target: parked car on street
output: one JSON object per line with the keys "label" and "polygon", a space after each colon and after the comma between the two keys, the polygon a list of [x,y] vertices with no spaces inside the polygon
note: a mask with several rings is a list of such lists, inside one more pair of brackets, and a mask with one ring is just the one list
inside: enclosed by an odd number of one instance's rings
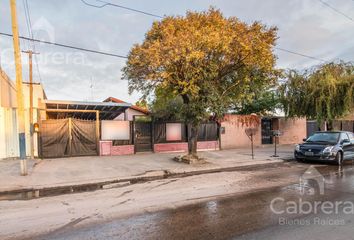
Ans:
{"label": "parked car on street", "polygon": [[309,160],[328,161],[337,163],[338,165],[342,165],[344,160],[354,159],[354,133],[345,131],[321,131],[315,133],[307,139],[303,139],[304,142],[295,146],[294,156],[296,160]]}

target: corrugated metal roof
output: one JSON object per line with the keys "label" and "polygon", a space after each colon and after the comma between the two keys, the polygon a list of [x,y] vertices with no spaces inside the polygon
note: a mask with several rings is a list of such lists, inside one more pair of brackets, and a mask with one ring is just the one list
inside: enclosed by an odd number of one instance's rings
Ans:
{"label": "corrugated metal roof", "polygon": [[115,118],[132,105],[128,103],[99,102],[72,101],[52,100],[43,100],[46,106],[47,112],[47,116],[51,119],[59,119],[72,117],[73,118],[92,120],[96,119],[96,115],[95,111],[100,111],[100,120],[111,120]]}

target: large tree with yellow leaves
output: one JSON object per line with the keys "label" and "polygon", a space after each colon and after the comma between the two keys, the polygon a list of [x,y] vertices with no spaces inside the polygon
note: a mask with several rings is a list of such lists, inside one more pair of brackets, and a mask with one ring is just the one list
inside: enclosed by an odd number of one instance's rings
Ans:
{"label": "large tree with yellow leaves", "polygon": [[219,10],[212,8],[204,12],[187,12],[186,16],[174,16],[166,17],[162,20],[154,22],[151,29],[147,32],[143,43],[134,45],[129,54],[126,65],[123,69],[123,78],[129,80],[129,89],[130,93],[136,90],[143,94],[144,99],[156,91],[181,98],[184,105],[182,115],[189,127],[188,142],[188,157],[196,158],[198,127],[201,122],[207,120],[212,116],[220,119],[231,108],[239,104],[242,100],[254,97],[249,93],[251,88],[262,88],[270,85],[276,81],[277,71],[274,69],[276,58],[272,51],[277,37],[275,27],[268,27],[258,22],[247,24],[234,17],[225,18]]}

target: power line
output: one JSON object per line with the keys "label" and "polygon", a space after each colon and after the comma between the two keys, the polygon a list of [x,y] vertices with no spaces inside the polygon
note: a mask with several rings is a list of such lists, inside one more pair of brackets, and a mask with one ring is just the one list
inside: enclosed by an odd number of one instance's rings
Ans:
{"label": "power line", "polygon": [[[111,3],[100,0],[95,0],[98,2],[104,3],[104,4],[99,6],[88,3],[84,0],[81,0],[81,2],[82,2],[86,5],[97,8],[102,8],[106,6],[113,6],[122,8],[144,14],[156,17],[163,18],[162,16],[157,15],[143,11],[138,10],[125,7]],[[314,57],[304,54],[281,48],[275,47],[275,49],[277,49],[281,51],[296,55],[311,59],[323,62],[327,62],[325,60]]]}
{"label": "power line", "polygon": [[[87,52],[99,54],[109,56],[120,58],[127,58],[129,57],[121,55],[110,53],[104,52],[96,50],[89,49],[80,47],[72,46],[64,44],[53,42],[47,41],[31,38],[20,36],[19,37],[20,39],[29,40],[35,42],[43,43],[45,44],[57,46],[66,48],[78,50]],[[0,35],[11,37],[13,36],[12,34],[4,33],[5,32],[0,32]]]}
{"label": "power line", "polygon": [[285,52],[300,56],[315,60],[323,62],[327,62],[325,60],[318,58],[307,55],[300,53],[285,49],[277,47],[274,47],[275,49]]}
{"label": "power line", "polygon": [[98,8],[102,8],[108,6],[116,7],[131,11],[139,13],[150,16],[159,18],[163,18],[163,16],[158,15],[150,13],[136,9],[135,9],[112,3],[100,0],[96,0],[96,2],[103,3],[103,5],[97,5],[91,4],[85,1],[86,0],[81,0],[81,2],[88,6]]}
{"label": "power line", "polygon": [[[27,0],[23,0],[24,2],[25,8],[26,22],[28,30],[28,33],[30,38],[34,38],[32,27],[31,17],[30,16],[30,12],[28,4],[28,1]],[[33,41],[32,40],[32,45],[33,51],[37,51],[35,49],[35,45]]]}
{"label": "power line", "polygon": [[[26,22],[28,30],[29,36],[30,37],[33,39],[34,37],[32,26],[31,17],[28,2],[27,0],[23,0],[25,8]],[[42,82],[43,84],[39,68],[38,60],[37,58],[37,54],[34,55],[34,60],[36,67],[36,69],[38,74],[38,78],[41,84]],[[31,41],[32,45],[32,49],[35,53],[36,51],[36,47],[34,41]]]}
{"label": "power line", "polygon": [[25,0],[22,0],[22,1],[24,8],[25,17],[27,30],[28,32],[28,36],[31,37],[32,37],[31,33],[30,24],[28,18],[28,13],[26,5]]}
{"label": "power line", "polygon": [[[119,55],[100,51],[88,49],[87,48],[77,47],[59,43],[52,42],[36,39],[33,38],[33,33],[31,33],[31,38],[29,38],[21,36],[19,38],[27,40],[34,42],[32,43],[36,42],[63,47],[93,53],[109,56],[121,58],[128,58],[127,56]],[[292,54],[319,61],[323,62],[327,62],[325,60],[294,51],[285,49],[283,48],[275,47],[275,49]],[[122,6],[106,2],[100,0],[96,0],[96,1],[105,3],[104,5],[100,6],[93,5],[88,3],[83,0],[80,0],[85,4],[94,7],[101,8],[108,5],[120,7],[123,7]],[[133,10],[140,13],[158,17],[162,18],[164,17],[137,10],[124,7],[123,8],[130,10]],[[0,36],[1,35],[12,37],[12,34],[8,34],[6,33],[0,32]],[[40,75],[38,67],[38,63],[36,60],[36,63],[39,76]]]}
{"label": "power line", "polygon": [[353,22],[354,22],[354,19],[346,14],[335,8],[326,2],[325,2],[321,0],[317,0],[320,2],[324,5],[329,8],[333,11],[343,16]]}
{"label": "power line", "polygon": [[[52,42],[30,38],[19,36],[19,38],[36,42],[63,47],[77,50],[104,55],[109,56],[121,58],[129,58],[126,56],[120,55],[94,50],[78,47],[67,45],[59,43]],[[315,60],[323,62],[327,62],[325,60],[311,56],[293,51],[289,50],[283,48],[275,47],[275,49],[292,54],[296,55]],[[0,35],[9,36],[7,37],[12,37],[12,34],[11,34],[0,32]],[[38,69],[38,64],[36,61],[36,63]]]}

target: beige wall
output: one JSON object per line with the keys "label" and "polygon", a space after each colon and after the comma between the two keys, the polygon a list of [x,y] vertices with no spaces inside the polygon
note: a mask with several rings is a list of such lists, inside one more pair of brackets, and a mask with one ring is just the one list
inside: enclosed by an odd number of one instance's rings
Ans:
{"label": "beige wall", "polygon": [[16,108],[17,104],[16,97],[16,91],[15,84],[0,68],[0,158],[16,157],[19,155],[18,138]]}
{"label": "beige wall", "polygon": [[15,84],[0,68],[0,107],[8,108],[15,107],[17,106],[16,95],[16,89]]}
{"label": "beige wall", "polygon": [[[40,102],[41,100],[45,99],[45,97],[42,85],[40,84],[33,84],[33,106],[35,110],[39,108]],[[24,107],[25,109],[29,109],[30,105],[29,97],[30,93],[30,88],[28,83],[24,83],[23,86]]]}
{"label": "beige wall", "polygon": [[[237,115],[233,115],[235,116],[232,116],[232,121],[225,121],[221,123],[221,127],[225,127],[225,134],[221,134],[221,148],[224,149],[247,147],[251,145],[251,142],[245,132],[246,126],[239,123],[237,123]],[[254,137],[254,146],[261,145],[261,128],[259,124],[257,133]]]}
{"label": "beige wall", "polygon": [[[30,93],[30,89],[29,84],[23,84],[23,95],[24,99],[25,117],[25,124],[26,146],[26,155],[29,156],[30,154],[30,111],[29,113],[30,103],[29,98]],[[45,97],[42,85],[38,84],[33,84],[33,123],[38,123],[39,121],[38,110],[41,106],[40,107],[40,103]],[[34,133],[33,137],[34,145],[34,155],[38,157],[38,140],[37,133]]]}
{"label": "beige wall", "polygon": [[279,143],[282,144],[294,144],[302,142],[302,138],[306,138],[307,133],[306,130],[306,119],[304,118],[290,119],[283,118],[279,118],[279,130],[280,130],[282,134],[279,138]]}
{"label": "beige wall", "polygon": [[[17,107],[16,94],[17,94],[14,81],[13,83],[4,72],[0,70],[0,94],[1,92],[0,101],[0,158],[19,157],[18,136]],[[26,153],[28,157],[30,154],[30,129],[29,106],[29,84],[23,84],[23,92],[25,116],[25,125],[26,147]],[[45,95],[41,84],[33,84],[33,103],[34,107],[33,116],[33,121],[34,123],[38,122],[37,117],[37,111],[39,104],[40,100],[44,99]],[[38,135],[34,134],[34,142],[35,156],[39,155],[38,154],[37,149],[37,136]]]}
{"label": "beige wall", "polygon": [[[299,119],[288,119],[281,117],[279,118],[273,118],[273,129],[279,129],[282,134],[279,138],[279,144],[295,144],[301,142],[306,136],[306,119],[303,118]],[[221,123],[221,126],[225,128],[225,134],[221,134],[221,149],[239,148],[248,147],[252,144],[251,143],[248,137],[245,133],[246,126],[242,126],[242,124],[237,124],[236,121],[225,121]],[[258,131],[254,137],[254,146],[261,146],[261,127],[260,125],[257,127]],[[237,120],[237,114],[231,117]]]}

